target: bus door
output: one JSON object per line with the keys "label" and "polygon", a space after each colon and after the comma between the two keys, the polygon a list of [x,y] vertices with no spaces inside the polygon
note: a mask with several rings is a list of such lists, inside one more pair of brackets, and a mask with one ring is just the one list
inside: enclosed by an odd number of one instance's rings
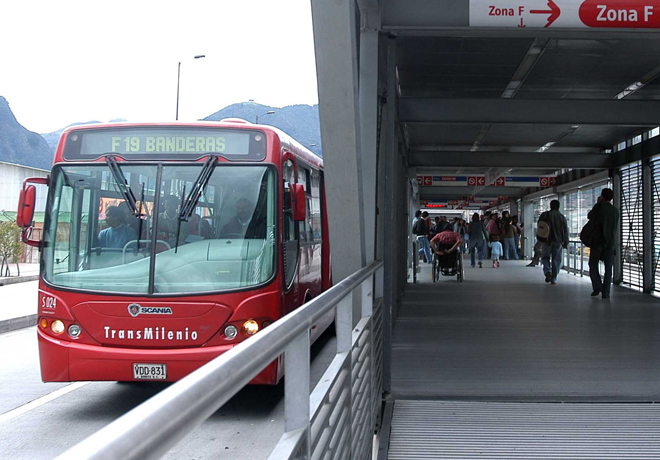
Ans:
{"label": "bus door", "polygon": [[284,315],[298,307],[304,301],[300,298],[298,273],[300,258],[300,227],[294,218],[294,210],[293,185],[297,183],[297,165],[293,156],[289,154],[285,154],[282,168],[283,190],[283,219],[282,242],[282,251],[284,283],[283,309],[282,314]]}

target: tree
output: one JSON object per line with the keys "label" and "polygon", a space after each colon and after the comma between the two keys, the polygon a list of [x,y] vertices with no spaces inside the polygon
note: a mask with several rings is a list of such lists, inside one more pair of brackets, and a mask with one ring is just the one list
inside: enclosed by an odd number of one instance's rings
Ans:
{"label": "tree", "polygon": [[5,258],[7,262],[18,262],[22,249],[22,244],[20,238],[20,228],[15,223],[9,222],[0,222],[0,259]]}

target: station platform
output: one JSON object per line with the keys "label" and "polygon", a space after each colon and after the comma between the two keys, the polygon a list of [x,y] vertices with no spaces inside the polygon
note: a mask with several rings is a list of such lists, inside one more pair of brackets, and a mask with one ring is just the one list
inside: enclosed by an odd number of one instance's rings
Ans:
{"label": "station platform", "polygon": [[393,332],[392,394],[397,398],[465,398],[476,399],[564,401],[573,400],[660,401],[660,355],[657,351],[660,340],[660,299],[623,287],[613,286],[610,299],[592,298],[590,278],[571,275],[562,270],[555,285],[545,283],[541,267],[526,267],[527,261],[502,261],[499,269],[493,269],[489,260],[484,260],[484,268],[471,268],[468,255],[465,260],[465,281],[459,284],[454,277],[441,277],[437,283],[431,283],[429,266],[424,264],[417,284],[408,284]]}
{"label": "station platform", "polygon": [[423,264],[416,284],[408,284],[393,331],[392,394],[393,405],[389,451],[389,459],[451,458],[660,458],[660,442],[656,436],[660,420],[660,353],[660,299],[623,287],[613,286],[610,300],[591,296],[590,280],[561,272],[556,285],[546,284],[541,267],[526,267],[527,261],[502,261],[499,269],[486,259],[483,268],[472,268],[466,255],[465,282],[459,283],[455,277],[443,277],[433,284],[429,265]]}

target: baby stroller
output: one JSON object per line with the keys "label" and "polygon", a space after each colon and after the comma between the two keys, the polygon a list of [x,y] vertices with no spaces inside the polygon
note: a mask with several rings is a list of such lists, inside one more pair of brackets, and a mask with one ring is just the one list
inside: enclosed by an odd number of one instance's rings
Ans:
{"label": "baby stroller", "polygon": [[[433,255],[432,275],[433,282],[436,282],[440,276],[456,276],[459,283],[464,281],[463,257],[459,249],[455,251],[450,253],[445,253],[439,256],[435,252]],[[452,244],[438,244],[438,250],[442,252],[451,249]]]}

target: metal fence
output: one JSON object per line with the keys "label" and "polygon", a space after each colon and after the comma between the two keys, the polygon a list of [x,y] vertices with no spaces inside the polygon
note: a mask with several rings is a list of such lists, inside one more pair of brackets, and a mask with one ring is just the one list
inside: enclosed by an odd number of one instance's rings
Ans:
{"label": "metal fence", "polygon": [[[370,459],[374,431],[380,410],[382,361],[382,306],[373,300],[382,298],[383,262],[376,262],[358,271],[316,298],[158,394],[63,454],[57,459],[157,459],[221,407],[264,368],[284,352],[285,360],[285,432],[270,457],[277,460],[293,458],[318,459]],[[322,316],[336,310],[337,354],[310,396],[310,329]],[[353,327],[353,299],[361,305],[361,320]]]}

